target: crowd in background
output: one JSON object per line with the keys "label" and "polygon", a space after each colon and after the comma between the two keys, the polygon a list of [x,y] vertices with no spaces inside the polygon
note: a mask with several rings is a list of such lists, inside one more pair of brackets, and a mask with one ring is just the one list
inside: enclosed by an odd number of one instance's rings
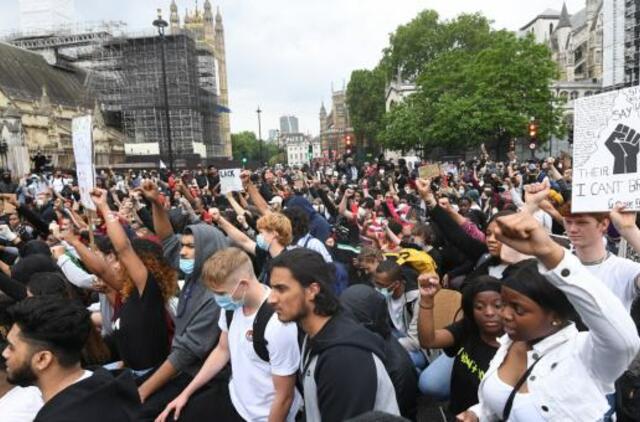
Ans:
{"label": "crowd in background", "polygon": [[350,156],[335,162],[319,161],[300,167],[276,166],[241,172],[243,191],[222,193],[219,170],[212,166],[173,172],[166,170],[99,171],[91,198],[95,211],[83,208],[75,174],[46,168],[42,156],[34,173],[20,178],[4,171],[0,185],[0,329],[6,380],[15,387],[0,398],[0,419],[7,421],[157,421],[174,420],[269,421],[416,420],[421,406],[439,406],[443,420],[480,421],[636,420],[640,412],[639,318],[640,263],[622,256],[640,251],[640,232],[636,215],[617,205],[610,212],[574,213],[571,209],[571,162],[569,158],[492,161],[483,149],[482,157],[460,162],[438,162],[439,173],[424,177],[421,166],[433,163],[383,159],[358,164]]}

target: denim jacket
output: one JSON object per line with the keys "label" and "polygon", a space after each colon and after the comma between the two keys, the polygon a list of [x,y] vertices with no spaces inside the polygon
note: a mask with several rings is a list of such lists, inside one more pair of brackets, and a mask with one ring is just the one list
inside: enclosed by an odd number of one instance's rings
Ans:
{"label": "denim jacket", "polygon": [[[586,332],[578,332],[573,323],[539,342],[528,352],[527,366],[531,366],[537,359],[541,359],[527,379],[527,387],[535,405],[546,421],[600,421],[609,408],[605,395],[614,392],[614,382],[625,371],[640,349],[640,341],[634,323],[620,301],[601,281],[597,279],[570,253],[566,252],[564,258],[556,268],[548,270],[539,264],[540,273],[550,282],[563,291],[590,330]],[[499,339],[500,347],[492,360],[478,391],[479,403],[470,409],[483,421],[496,421],[502,418],[501,410],[498,415],[484,405],[483,390],[485,382],[502,364],[512,343],[511,339],[506,335]]]}

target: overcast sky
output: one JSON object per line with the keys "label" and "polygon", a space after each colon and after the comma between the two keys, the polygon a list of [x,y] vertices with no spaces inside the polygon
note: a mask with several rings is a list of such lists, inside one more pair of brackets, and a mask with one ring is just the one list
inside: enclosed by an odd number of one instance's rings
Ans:
{"label": "overcast sky", "polygon": [[[347,81],[352,70],[375,67],[381,56],[381,50],[388,45],[388,36],[396,27],[409,21],[421,10],[433,8],[444,18],[451,18],[461,13],[478,11],[494,21],[494,27],[516,30],[547,8],[561,9],[563,0],[421,0],[218,0],[211,3],[220,7],[224,22],[229,83],[232,133],[247,129],[257,133],[256,109],[259,104],[262,110],[262,135],[265,139],[269,128],[277,128],[279,115],[292,114],[299,117],[301,130],[313,134],[319,133],[318,112],[323,99],[329,110],[331,95],[331,83],[338,90]],[[127,22],[131,30],[149,29],[157,8],[164,8],[167,17],[170,0],[75,0],[78,21],[119,20]],[[16,27],[18,20],[18,0],[0,0],[0,33]],[[568,12],[573,13],[584,7],[585,0],[567,0]],[[185,8],[194,9],[195,0],[176,0],[182,19]],[[205,0],[199,0],[200,9]]]}

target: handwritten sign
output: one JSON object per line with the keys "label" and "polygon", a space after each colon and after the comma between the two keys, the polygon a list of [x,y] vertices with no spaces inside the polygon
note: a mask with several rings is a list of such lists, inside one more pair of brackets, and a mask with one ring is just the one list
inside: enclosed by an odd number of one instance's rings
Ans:
{"label": "handwritten sign", "polygon": [[419,177],[422,179],[434,178],[440,176],[440,168],[438,164],[429,164],[419,167],[418,171],[419,173]]}
{"label": "handwritten sign", "polygon": [[90,196],[90,192],[95,188],[95,173],[93,161],[92,116],[90,115],[73,118],[72,122],[72,139],[76,169],[82,205],[87,209],[95,210],[95,206]]}
{"label": "handwritten sign", "polygon": [[219,173],[221,189],[221,194],[225,195],[229,192],[242,191],[243,187],[242,182],[240,177],[241,169],[228,169],[224,170],[220,170]]}
{"label": "handwritten sign", "polygon": [[572,212],[606,212],[613,208],[618,201],[627,206],[629,210],[640,211],[640,174],[638,170],[638,163],[640,147],[640,87],[633,87],[575,100],[573,162]]}

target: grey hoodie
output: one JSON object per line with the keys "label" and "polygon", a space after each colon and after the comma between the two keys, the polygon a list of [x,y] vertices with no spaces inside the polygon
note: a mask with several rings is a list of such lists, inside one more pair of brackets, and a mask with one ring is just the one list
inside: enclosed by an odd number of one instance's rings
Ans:
{"label": "grey hoodie", "polygon": [[[213,293],[203,284],[200,277],[204,262],[216,252],[229,246],[228,239],[216,228],[203,224],[195,224],[187,227],[185,233],[194,235],[195,259],[193,272],[186,280],[180,295],[175,322],[176,326],[171,351],[168,359],[177,370],[195,376],[210,352],[216,346],[220,333],[218,322],[220,310],[215,301]],[[174,268],[178,268],[179,264],[181,244],[181,236],[173,235],[163,241],[164,254]]]}

